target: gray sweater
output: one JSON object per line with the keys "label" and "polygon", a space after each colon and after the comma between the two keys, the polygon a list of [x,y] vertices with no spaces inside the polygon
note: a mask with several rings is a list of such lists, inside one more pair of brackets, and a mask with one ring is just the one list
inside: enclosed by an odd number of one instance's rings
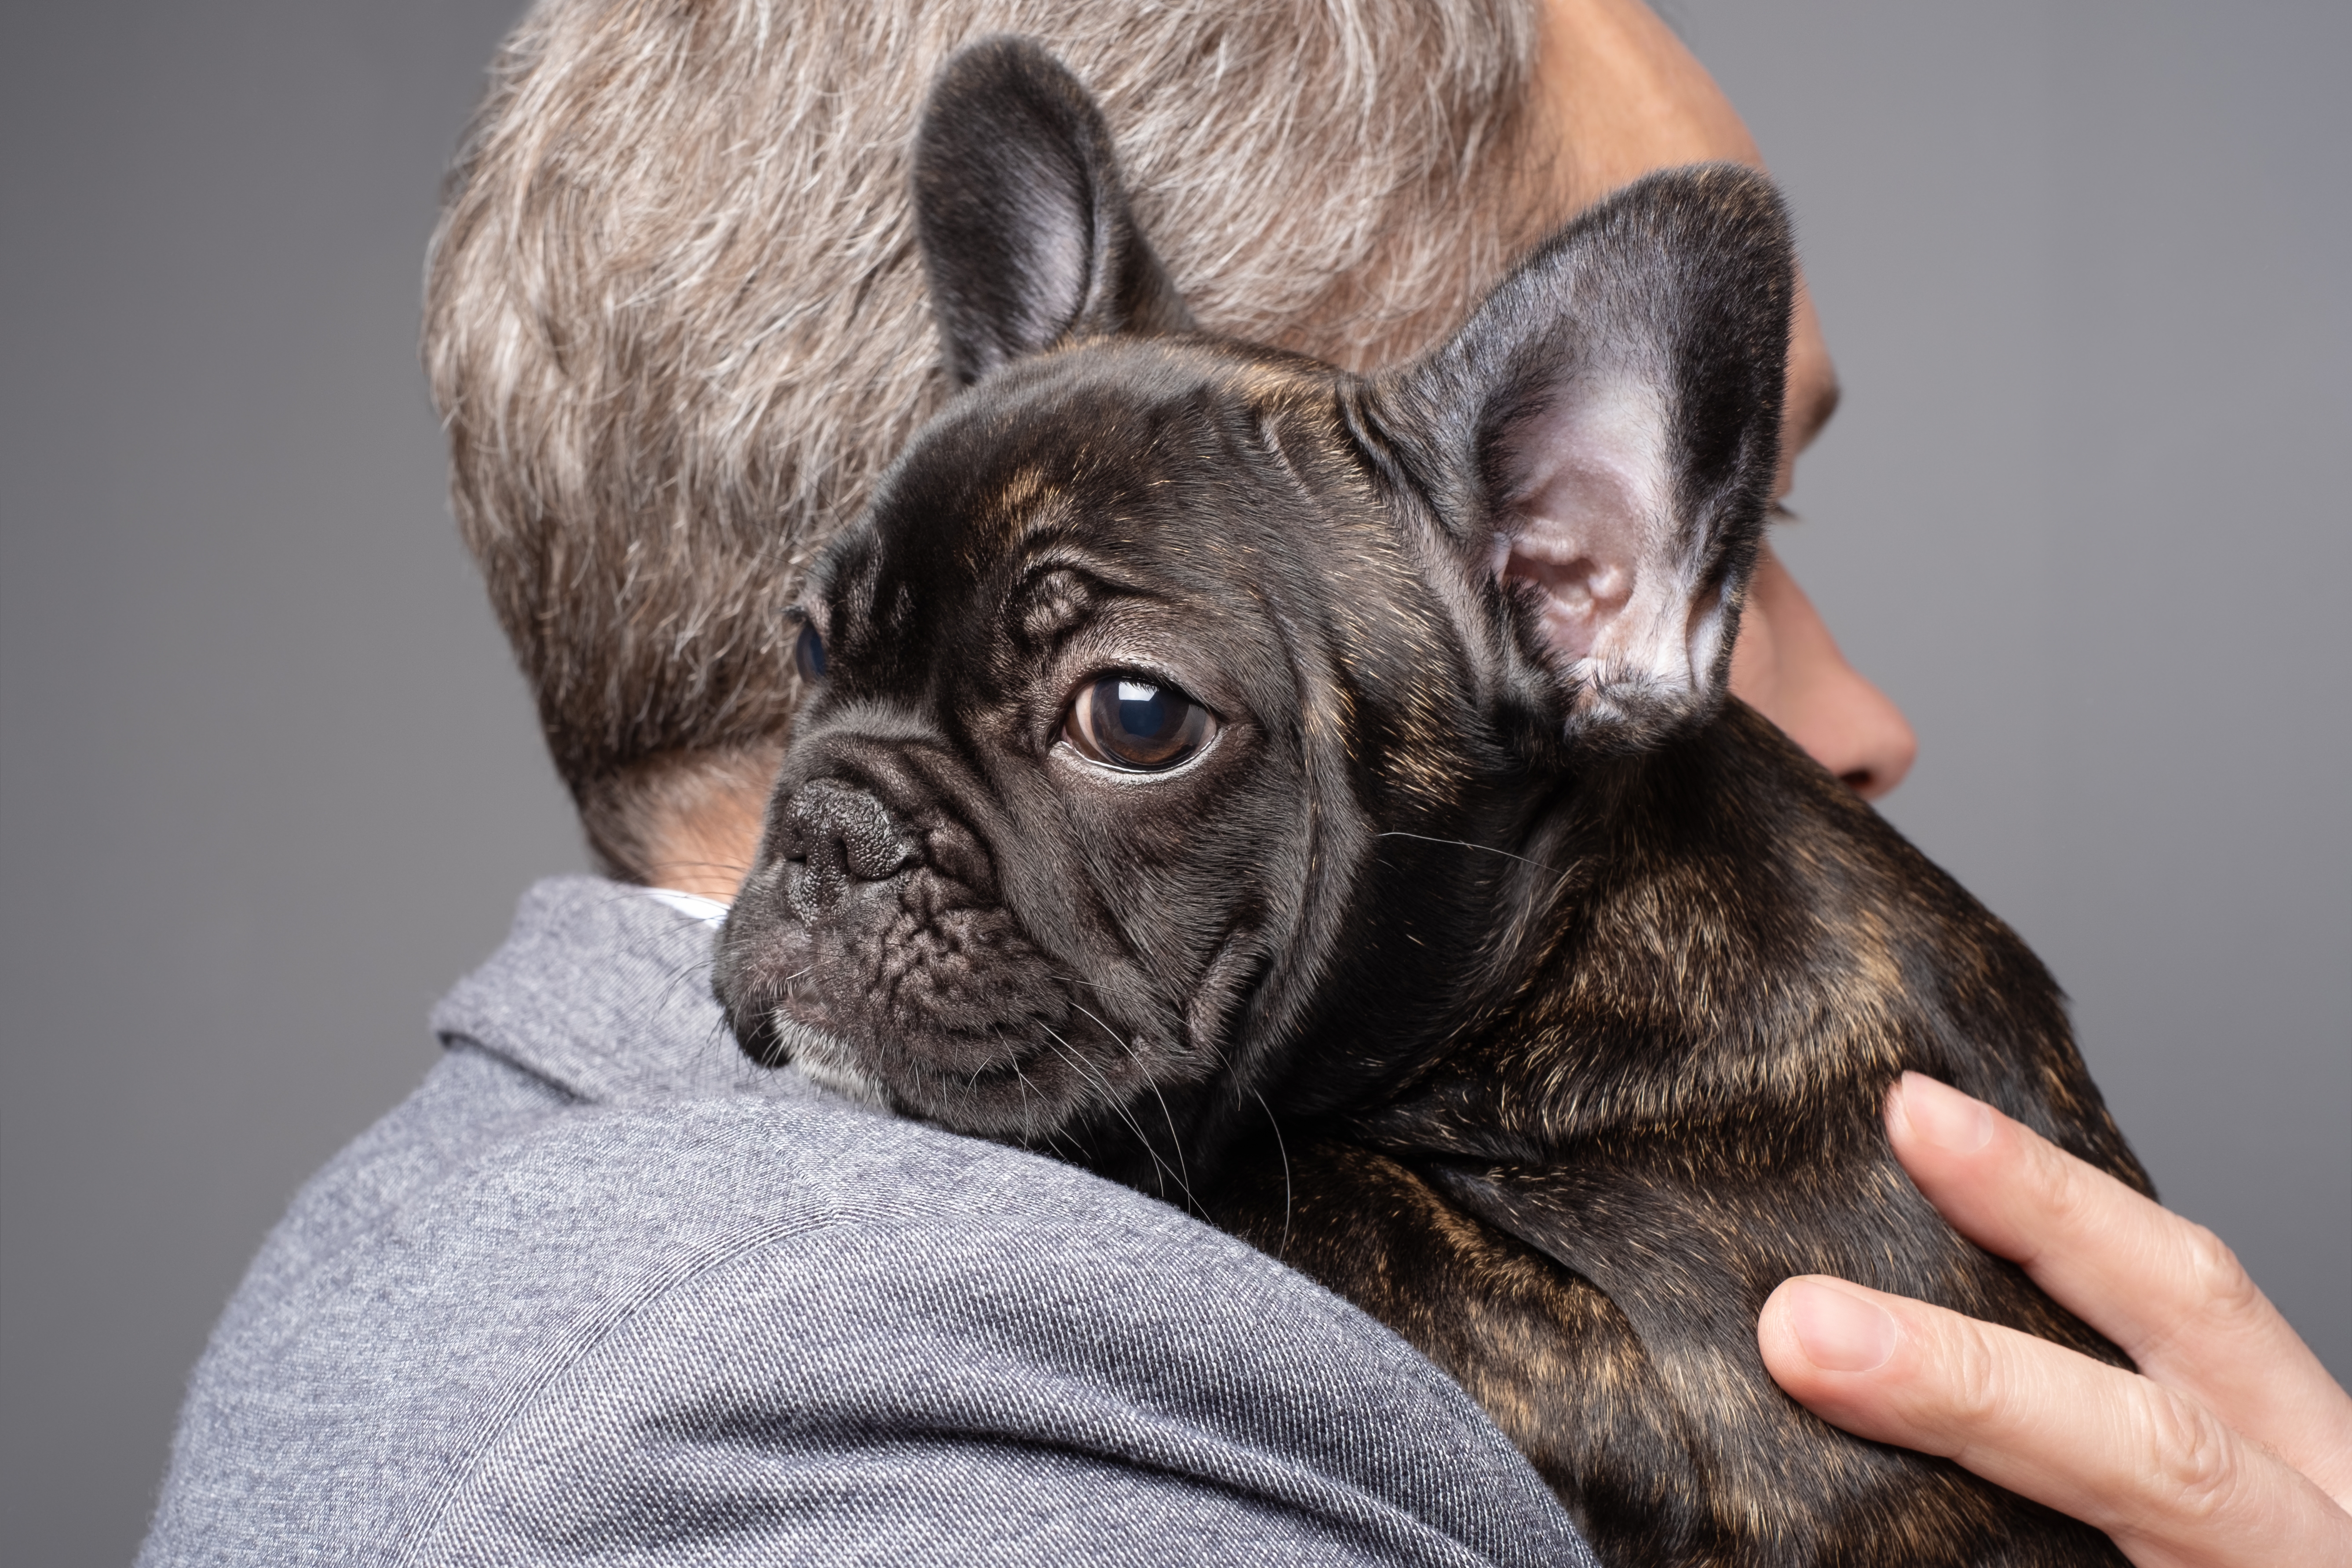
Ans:
{"label": "gray sweater", "polygon": [[1278,1265],[1169,1207],[1051,1161],[877,1115],[741,1058],[708,993],[711,928],[620,884],[565,878],[532,889],[502,950],[446,998],[434,1019],[447,1053],[415,1093],[310,1182],[258,1256],[195,1371],[142,1563],[1590,1563],[1566,1514],[1504,1437],[1447,1378],[1371,1320]]}

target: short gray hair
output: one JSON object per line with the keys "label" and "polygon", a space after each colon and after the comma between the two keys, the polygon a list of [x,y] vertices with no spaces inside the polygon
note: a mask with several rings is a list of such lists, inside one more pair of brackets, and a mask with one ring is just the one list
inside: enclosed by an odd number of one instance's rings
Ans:
{"label": "short gray hair", "polygon": [[1102,100],[1139,218],[1203,326],[1363,367],[1420,347],[1456,321],[1528,237],[1535,168],[1526,143],[1538,22],[1538,0],[541,0],[506,42],[449,181],[429,268],[424,352],[452,447],[454,510],[536,697],[545,736],[600,860],[621,875],[644,875],[647,822],[684,769],[756,765],[780,743],[796,699],[783,608],[814,550],[856,510],[889,458],[947,394],[912,234],[906,162],[914,121],[934,70],[961,43],[1000,31],[1037,37]]}

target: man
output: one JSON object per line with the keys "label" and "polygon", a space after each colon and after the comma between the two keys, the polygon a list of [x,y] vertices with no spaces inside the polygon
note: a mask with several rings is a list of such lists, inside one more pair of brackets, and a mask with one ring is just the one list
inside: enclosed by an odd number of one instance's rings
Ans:
{"label": "man", "polygon": [[[1433,340],[1535,234],[1647,168],[1757,152],[1706,75],[1633,0],[1408,6],[1238,4],[1190,11],[982,4],[819,7],[549,0],[519,28],[457,167],[433,266],[426,354],[451,432],[457,504],[608,881],[535,889],[507,947],[436,1014],[450,1054],[415,1097],[313,1181],[257,1263],[197,1375],[147,1561],[957,1558],[1066,1561],[1575,1561],[1573,1529],[1460,1392],[1359,1313],[1184,1216],[1053,1163],[874,1117],[740,1059],[707,996],[708,914],[734,889],[795,698],[781,621],[801,566],[943,391],[907,226],[903,152],[924,83],[956,44],[993,30],[1039,35],[1104,99],[1144,219],[1204,323],[1368,365]],[[1890,1107],[1890,1132],[1931,1199],[2130,1348],[2161,1384],[2053,1362],[2052,1352],[1847,1286],[1793,1280],[1768,1306],[1759,1343],[1790,1392],[1856,1431],[1937,1449],[2109,1529],[2148,1561],[2310,1561],[2344,1534],[2352,1406],[2198,1232],[2091,1179],[1973,1103],[1916,1081]],[[1846,665],[1793,582],[1768,558],[1754,586],[1733,687],[1866,795],[1899,781],[1913,744],[1899,713]],[[1834,404],[1834,374],[1808,303],[1790,354],[1790,459]],[[2209,1464],[2176,1487],[2162,1464],[2183,1435]]]}

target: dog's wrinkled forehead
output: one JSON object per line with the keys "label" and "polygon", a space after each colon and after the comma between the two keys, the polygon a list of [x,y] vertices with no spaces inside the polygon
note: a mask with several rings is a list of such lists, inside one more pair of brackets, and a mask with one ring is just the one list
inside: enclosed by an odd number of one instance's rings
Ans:
{"label": "dog's wrinkled forehead", "polygon": [[1104,594],[1173,600],[1230,587],[1244,563],[1265,557],[1263,535],[1274,512],[1296,510],[1305,494],[1281,430],[1330,404],[1329,374],[1319,366],[1194,341],[1107,340],[1011,364],[951,405],[918,437],[879,489],[866,516],[821,563],[816,581],[841,672],[900,686],[1000,637],[1042,645]]}

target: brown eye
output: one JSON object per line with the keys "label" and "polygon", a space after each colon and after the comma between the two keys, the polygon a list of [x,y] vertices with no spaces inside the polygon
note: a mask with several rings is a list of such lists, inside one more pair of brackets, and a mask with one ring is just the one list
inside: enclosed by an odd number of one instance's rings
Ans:
{"label": "brown eye", "polygon": [[1198,752],[1214,732],[1215,721],[1208,711],[1175,687],[1142,675],[1123,673],[1100,678],[1079,689],[1062,731],[1072,748],[1092,762],[1128,771],[1162,771],[1176,766]]}
{"label": "brown eye", "polygon": [[794,653],[794,663],[803,681],[812,684],[821,681],[825,674],[826,660],[823,639],[814,624],[804,622],[801,628]]}

